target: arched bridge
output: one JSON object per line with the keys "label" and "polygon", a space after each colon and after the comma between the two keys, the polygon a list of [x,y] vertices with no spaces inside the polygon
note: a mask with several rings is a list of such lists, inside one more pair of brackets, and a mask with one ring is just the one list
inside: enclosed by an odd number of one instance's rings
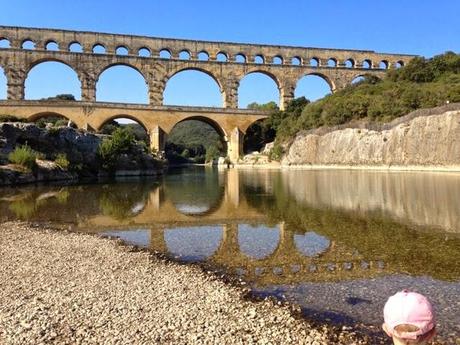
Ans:
{"label": "arched bridge", "polygon": [[[7,101],[0,102],[0,112],[30,118],[47,111],[67,116],[80,127],[90,127],[97,128],[102,119],[109,120],[114,116],[122,114],[137,120],[152,134],[152,146],[161,150],[164,136],[172,125],[191,116],[209,119],[229,141],[229,156],[235,160],[241,152],[241,138],[250,123],[262,118],[267,114],[238,109],[238,89],[240,80],[250,73],[262,73],[273,79],[279,90],[281,110],[293,98],[297,83],[304,75],[316,75],[326,80],[333,92],[344,87],[363,74],[371,74],[382,77],[386,69],[405,65],[414,55],[376,53],[372,51],[312,48],[172,39],[78,31],[0,26],[0,40],[6,48],[0,48],[0,67],[4,70],[7,81]],[[45,61],[57,61],[65,64],[75,71],[81,83],[81,104],[30,103],[24,100],[24,87],[27,76],[33,67]],[[188,109],[163,106],[163,93],[168,80],[183,70],[198,70],[211,76],[219,86],[222,97],[222,108],[208,109]],[[114,65],[124,65],[135,69],[144,77],[149,93],[149,105],[142,108],[138,107],[131,108],[123,104],[113,105],[96,103],[96,84],[101,74]],[[161,120],[165,117],[173,118]]]}

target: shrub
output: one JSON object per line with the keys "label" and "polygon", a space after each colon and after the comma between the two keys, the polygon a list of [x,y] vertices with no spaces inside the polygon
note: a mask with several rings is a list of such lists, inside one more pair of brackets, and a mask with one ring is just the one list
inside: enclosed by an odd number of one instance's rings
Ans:
{"label": "shrub", "polygon": [[57,165],[59,167],[64,170],[67,170],[70,164],[69,160],[67,159],[67,155],[64,153],[59,153],[56,157],[54,161]]}
{"label": "shrub", "polygon": [[26,145],[18,146],[15,150],[8,155],[8,158],[11,163],[19,165],[25,168],[30,169],[34,168],[36,164],[36,160],[42,156],[36,152],[37,151],[32,150],[30,146]]}
{"label": "shrub", "polygon": [[213,146],[209,146],[206,151],[205,160],[207,162],[211,162],[215,159],[219,157],[219,153],[220,154],[218,149],[216,146],[212,145]]}
{"label": "shrub", "polygon": [[13,115],[2,114],[1,116],[0,114],[0,122],[28,122],[25,119],[19,118]]}
{"label": "shrub", "polygon": [[115,130],[110,138],[104,138],[99,146],[98,151],[98,155],[101,160],[102,167],[107,170],[112,170],[115,165],[119,155],[127,153],[132,149],[136,142],[135,137],[132,131],[129,127],[120,127]]}

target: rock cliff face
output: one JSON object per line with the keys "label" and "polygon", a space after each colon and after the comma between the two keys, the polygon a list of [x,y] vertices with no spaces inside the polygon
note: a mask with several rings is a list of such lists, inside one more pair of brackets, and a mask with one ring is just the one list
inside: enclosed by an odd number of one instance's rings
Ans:
{"label": "rock cliff face", "polygon": [[290,146],[282,160],[283,165],[359,166],[386,167],[396,166],[401,167],[442,167],[460,170],[460,110],[445,112],[439,115],[421,116],[403,121],[395,122],[394,127],[390,124],[388,129],[379,131],[362,128],[349,128],[337,130],[324,134],[299,133]]}
{"label": "rock cliff face", "polygon": [[[43,129],[31,123],[0,123],[0,185],[56,180],[65,180],[83,178],[94,178],[110,174],[101,168],[101,163],[97,154],[98,148],[103,136],[84,131],[66,127]],[[159,163],[151,155],[146,153],[142,145],[133,145],[130,152],[120,155],[115,164],[115,171],[109,172],[117,175],[154,175],[160,171]],[[18,146],[26,144],[44,155],[44,160],[38,160],[36,168],[28,172],[23,171],[14,166],[8,165],[8,154]],[[62,170],[52,162],[58,153],[65,153],[70,163],[69,171]]]}

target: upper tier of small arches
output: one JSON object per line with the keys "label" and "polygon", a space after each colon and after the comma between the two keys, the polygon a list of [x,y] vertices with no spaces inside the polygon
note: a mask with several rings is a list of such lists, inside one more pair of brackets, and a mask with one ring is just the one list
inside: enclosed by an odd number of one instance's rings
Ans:
{"label": "upper tier of small arches", "polygon": [[[99,54],[126,56],[135,56],[143,58],[152,58],[205,61],[257,64],[301,66],[316,67],[339,68],[381,69],[399,68],[405,64],[412,56],[373,53],[364,51],[300,48],[227,43],[221,43],[145,38],[133,36],[102,34],[92,34],[91,39],[87,39],[90,33],[75,33],[71,39],[66,38],[65,32],[58,31],[55,37],[44,38],[47,32],[52,33],[56,30],[37,30],[36,35],[32,29],[21,29],[15,32],[15,37],[8,37],[7,32],[3,34],[0,26],[0,48],[7,49],[33,49],[41,51],[56,51],[76,53]],[[60,32],[65,39],[57,39]],[[77,39],[79,34],[83,35],[81,40]],[[20,36],[22,30],[25,36]]]}

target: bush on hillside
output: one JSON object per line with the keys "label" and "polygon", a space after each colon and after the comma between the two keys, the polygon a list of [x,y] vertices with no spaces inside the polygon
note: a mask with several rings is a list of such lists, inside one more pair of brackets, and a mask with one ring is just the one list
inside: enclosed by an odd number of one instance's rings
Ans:
{"label": "bush on hillside", "polygon": [[20,166],[29,170],[33,169],[36,165],[36,159],[40,158],[40,154],[33,150],[30,146],[26,145],[22,145],[15,148],[15,150],[8,155],[8,158],[11,163],[16,164]]}
{"label": "bush on hillside", "polygon": [[460,55],[449,52],[430,59],[419,57],[415,58],[404,67],[388,71],[387,76],[382,80],[370,75],[365,76],[363,80],[313,103],[306,103],[299,115],[298,108],[294,110],[289,107],[283,112],[274,112],[267,121],[268,125],[275,130],[277,139],[283,140],[291,137],[300,131],[325,126],[333,126],[343,124],[355,120],[363,120],[371,122],[388,122],[417,109],[435,107],[451,102],[460,102]]}
{"label": "bush on hillside", "polygon": [[109,170],[113,169],[115,165],[119,155],[130,152],[129,151],[133,148],[136,143],[135,136],[130,128],[120,127],[115,130],[110,138],[104,138],[99,146],[98,150],[98,154],[101,160],[102,166],[104,169]]}
{"label": "bush on hillside", "polygon": [[56,157],[54,161],[57,165],[59,167],[64,170],[66,170],[69,168],[70,164],[69,160],[67,159],[67,155],[64,153],[59,153]]}

